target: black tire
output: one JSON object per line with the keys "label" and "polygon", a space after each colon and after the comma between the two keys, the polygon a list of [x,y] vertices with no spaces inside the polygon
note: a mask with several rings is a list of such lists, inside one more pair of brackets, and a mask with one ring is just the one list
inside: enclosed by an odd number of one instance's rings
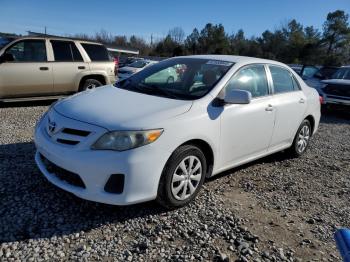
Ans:
{"label": "black tire", "polygon": [[[305,119],[301,124],[294,138],[292,146],[287,150],[288,155],[293,158],[298,157],[305,153],[309,145],[310,139],[312,135],[312,129],[309,120]],[[305,147],[304,146],[302,150],[301,151],[299,146],[298,148],[299,137],[304,127],[308,127],[307,128],[309,131],[309,133],[307,141]]]}
{"label": "black tire", "polygon": [[[190,203],[195,198],[199,191],[205,179],[207,167],[206,159],[202,151],[198,147],[191,145],[185,145],[181,146],[175,150],[167,162],[163,170],[158,188],[158,193],[156,201],[165,208],[170,209],[182,207]],[[192,156],[196,157],[200,161],[201,165],[201,177],[196,186],[194,193],[190,194],[187,199],[181,200],[177,199],[172,192],[173,176],[181,162],[187,158]],[[188,186],[183,187],[186,188],[189,192]]]}
{"label": "black tire", "polygon": [[84,91],[89,89],[93,89],[97,87],[102,86],[102,83],[99,81],[95,79],[86,79],[82,85],[79,91]]}

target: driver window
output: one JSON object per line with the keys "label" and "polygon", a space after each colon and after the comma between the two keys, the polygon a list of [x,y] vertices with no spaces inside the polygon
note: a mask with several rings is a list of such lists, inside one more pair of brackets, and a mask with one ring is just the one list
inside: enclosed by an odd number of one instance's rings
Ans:
{"label": "driver window", "polygon": [[233,76],[227,85],[226,90],[238,89],[248,91],[251,93],[253,98],[258,97],[265,96],[269,94],[268,84],[265,70],[264,65],[252,65],[250,66],[246,66]]}
{"label": "driver window", "polygon": [[6,50],[6,54],[9,54],[13,56],[13,61],[18,62],[45,62],[47,61],[45,40],[25,40],[23,41],[18,42]]}

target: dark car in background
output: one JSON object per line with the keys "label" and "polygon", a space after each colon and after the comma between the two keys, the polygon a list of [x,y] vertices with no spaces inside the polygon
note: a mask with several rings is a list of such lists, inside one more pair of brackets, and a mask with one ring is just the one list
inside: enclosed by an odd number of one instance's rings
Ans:
{"label": "dark car in background", "polygon": [[307,65],[303,65],[301,69],[299,74],[303,79],[306,84],[314,88],[320,93],[321,89],[323,86],[322,80],[330,79],[335,72],[339,69],[339,67],[331,66],[321,66]]}
{"label": "dark car in background", "polygon": [[322,85],[320,94],[322,95],[323,99],[323,104],[330,104],[345,105],[350,106],[350,66],[345,66],[338,69],[329,79],[321,81]]}

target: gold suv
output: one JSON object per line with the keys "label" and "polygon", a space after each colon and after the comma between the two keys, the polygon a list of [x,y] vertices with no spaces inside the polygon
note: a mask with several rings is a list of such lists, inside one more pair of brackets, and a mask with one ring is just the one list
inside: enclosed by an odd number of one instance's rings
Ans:
{"label": "gold suv", "polygon": [[14,39],[4,38],[0,40],[0,102],[13,101],[46,99],[55,98],[104,85],[110,84],[115,82],[115,65],[104,45],[92,42],[62,38],[40,37],[22,37]]}

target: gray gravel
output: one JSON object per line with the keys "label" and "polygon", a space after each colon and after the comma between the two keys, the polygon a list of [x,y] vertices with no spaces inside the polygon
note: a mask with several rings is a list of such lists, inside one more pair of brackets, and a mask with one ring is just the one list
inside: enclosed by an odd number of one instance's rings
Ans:
{"label": "gray gravel", "polygon": [[[328,116],[324,118],[319,132],[314,138],[307,154],[298,160],[286,158],[285,154],[280,153],[228,172],[207,182],[195,202],[187,207],[167,212],[153,202],[125,207],[110,206],[82,200],[53,186],[40,174],[33,161],[35,147],[32,140],[34,123],[49,106],[38,103],[17,104],[0,109],[0,261],[82,260],[159,261],[187,261],[191,260],[216,261],[292,261],[325,259],[335,261],[339,258],[331,237],[337,226],[350,226],[350,211],[348,203],[350,192],[349,142],[350,132],[350,121],[343,117]],[[284,233],[287,237],[283,241],[279,239]]]}

